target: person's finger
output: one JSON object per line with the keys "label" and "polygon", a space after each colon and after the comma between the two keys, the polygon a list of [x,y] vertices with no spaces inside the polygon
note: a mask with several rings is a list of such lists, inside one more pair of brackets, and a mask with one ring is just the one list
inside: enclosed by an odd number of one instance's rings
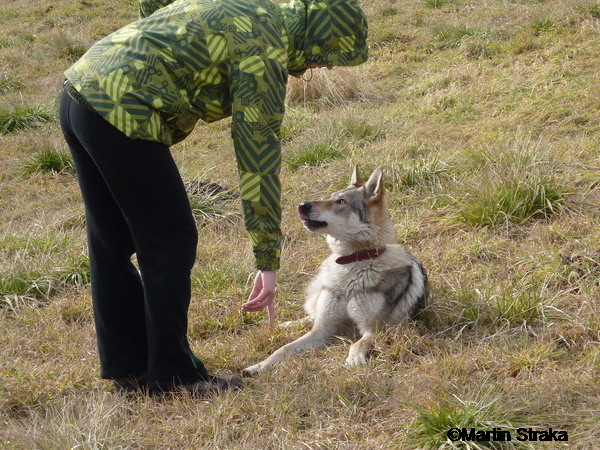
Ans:
{"label": "person's finger", "polygon": [[263,291],[255,298],[249,301],[242,305],[242,308],[246,310],[251,310],[255,311],[264,309],[269,303],[273,301],[274,296],[274,292],[270,291]]}
{"label": "person's finger", "polygon": [[268,311],[269,326],[274,328],[275,322],[275,302],[273,297],[273,301],[267,305]]}
{"label": "person's finger", "polygon": [[260,272],[258,272],[256,276],[253,284],[253,288],[248,298],[247,302],[249,302],[260,293],[263,288],[262,277],[261,279]]}

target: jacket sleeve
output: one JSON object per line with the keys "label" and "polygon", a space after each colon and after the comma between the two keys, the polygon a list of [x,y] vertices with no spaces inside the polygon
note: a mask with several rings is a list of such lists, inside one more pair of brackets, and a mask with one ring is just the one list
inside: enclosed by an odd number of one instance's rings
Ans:
{"label": "jacket sleeve", "polygon": [[287,73],[279,61],[270,58],[264,54],[244,55],[231,63],[229,76],[232,113],[232,134],[240,178],[240,186],[245,223],[254,251],[257,269],[262,270],[275,270],[279,268],[281,248],[281,208],[280,204],[281,190],[279,175],[281,163],[281,152],[280,131],[284,108],[285,88],[287,80]]}
{"label": "jacket sleeve", "polygon": [[140,18],[144,18],[149,16],[157,10],[170,4],[176,0],[139,0],[139,4]]}

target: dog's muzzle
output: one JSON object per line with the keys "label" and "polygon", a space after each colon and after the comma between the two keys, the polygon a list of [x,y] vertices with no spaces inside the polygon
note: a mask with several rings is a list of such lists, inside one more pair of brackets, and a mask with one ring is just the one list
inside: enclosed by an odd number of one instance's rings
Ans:
{"label": "dog's muzzle", "polygon": [[311,219],[309,218],[312,208],[312,203],[308,202],[304,202],[298,205],[298,213],[301,219],[306,221]]}
{"label": "dog's muzzle", "polygon": [[313,204],[310,202],[304,202],[298,205],[298,215],[304,222],[305,227],[311,231],[313,231],[319,228],[327,227],[327,222],[312,220],[310,216],[313,212],[314,208]]}

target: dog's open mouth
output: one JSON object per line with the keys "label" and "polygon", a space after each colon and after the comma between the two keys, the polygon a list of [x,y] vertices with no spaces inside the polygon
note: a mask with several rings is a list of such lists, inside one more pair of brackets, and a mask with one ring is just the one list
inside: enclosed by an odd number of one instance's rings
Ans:
{"label": "dog's open mouth", "polygon": [[327,227],[327,222],[311,220],[310,219],[308,220],[304,220],[304,225],[310,230],[312,230]]}
{"label": "dog's open mouth", "polygon": [[327,222],[321,221],[312,220],[309,216],[300,211],[299,210],[298,214],[301,219],[304,223],[305,227],[311,230],[325,227],[328,225]]}
{"label": "dog's open mouth", "polygon": [[298,214],[300,218],[304,222],[304,226],[310,231],[314,231],[318,229],[323,228],[328,226],[328,222],[314,220],[310,218],[313,206],[311,202],[304,202],[298,205]]}

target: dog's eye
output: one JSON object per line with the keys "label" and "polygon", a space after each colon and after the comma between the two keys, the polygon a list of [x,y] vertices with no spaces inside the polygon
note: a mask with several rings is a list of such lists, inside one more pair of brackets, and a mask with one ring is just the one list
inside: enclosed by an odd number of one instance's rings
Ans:
{"label": "dog's eye", "polygon": [[338,204],[344,204],[346,203],[345,199],[339,199],[335,202]]}

